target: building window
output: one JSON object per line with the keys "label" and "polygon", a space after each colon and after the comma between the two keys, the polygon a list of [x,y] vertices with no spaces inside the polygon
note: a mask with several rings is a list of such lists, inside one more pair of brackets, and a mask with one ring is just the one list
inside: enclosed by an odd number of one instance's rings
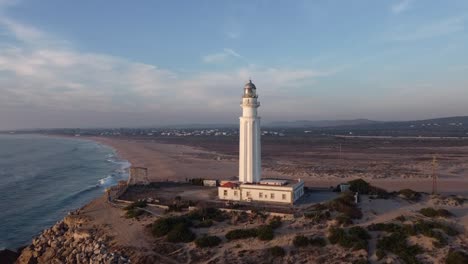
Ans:
{"label": "building window", "polygon": [[228,195],[228,191],[226,190],[224,190],[224,196],[227,196]]}
{"label": "building window", "polygon": [[285,200],[286,200],[286,194],[282,194],[282,199]]}
{"label": "building window", "polygon": [[261,191],[259,194],[259,198],[263,198],[263,193]]}
{"label": "building window", "polygon": [[246,194],[247,197],[251,197],[251,192],[249,191],[247,191]]}
{"label": "building window", "polygon": [[234,196],[237,196],[237,191],[234,191]]}
{"label": "building window", "polygon": [[271,193],[270,196],[271,199],[274,199],[275,197],[274,193]]}

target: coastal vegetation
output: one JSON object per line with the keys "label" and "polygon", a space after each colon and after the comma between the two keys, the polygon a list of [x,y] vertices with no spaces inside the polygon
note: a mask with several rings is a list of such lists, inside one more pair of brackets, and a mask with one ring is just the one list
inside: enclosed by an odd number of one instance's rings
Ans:
{"label": "coastal vegetation", "polygon": [[124,208],[126,211],[126,217],[129,218],[135,218],[145,213],[144,212],[144,211],[139,208],[143,208],[147,206],[147,202],[145,201],[136,201],[129,205]]}
{"label": "coastal vegetation", "polygon": [[278,246],[274,246],[268,249],[268,250],[270,253],[274,258],[279,257],[284,257],[286,253],[284,249],[282,247]]}
{"label": "coastal vegetation", "polygon": [[423,208],[419,210],[420,211],[418,212],[427,217],[441,217],[445,218],[453,216],[451,215],[453,214],[449,211],[445,209],[435,209],[431,207],[426,207],[428,208]]}
{"label": "coastal vegetation", "polygon": [[333,227],[329,229],[329,234],[328,238],[331,244],[338,244],[343,247],[350,248],[354,250],[358,250],[363,249],[367,250],[368,246],[368,239],[370,239],[370,235],[363,227],[356,226],[347,230],[340,228]]}
{"label": "coastal vegetation", "polygon": [[204,236],[197,238],[195,241],[196,246],[201,248],[212,247],[218,246],[221,242],[221,239],[217,236],[212,236],[204,235]]}

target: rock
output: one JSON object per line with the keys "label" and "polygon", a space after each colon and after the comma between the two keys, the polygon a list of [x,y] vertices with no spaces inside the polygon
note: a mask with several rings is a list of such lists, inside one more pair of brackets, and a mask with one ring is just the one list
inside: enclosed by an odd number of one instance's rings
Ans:
{"label": "rock", "polygon": [[45,251],[38,259],[39,262],[42,263],[50,263],[55,256],[56,255],[56,251],[52,248],[50,247],[45,250]]}
{"label": "rock", "polygon": [[21,254],[17,260],[16,263],[21,264],[35,264],[37,263],[37,259],[33,256],[33,251],[29,248],[25,248],[21,253]]}

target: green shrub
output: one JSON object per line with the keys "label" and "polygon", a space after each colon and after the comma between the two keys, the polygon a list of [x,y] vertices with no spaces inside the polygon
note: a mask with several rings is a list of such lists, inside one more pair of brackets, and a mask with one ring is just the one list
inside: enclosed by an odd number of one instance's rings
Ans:
{"label": "green shrub", "polygon": [[285,251],[282,247],[278,246],[275,246],[268,249],[268,250],[273,257],[281,257],[285,256]]}
{"label": "green shrub", "polygon": [[211,207],[207,208],[201,208],[190,212],[187,217],[192,220],[200,220],[198,221],[213,220],[219,222],[220,222],[224,221],[227,217],[227,215],[222,211],[216,208],[212,208]]}
{"label": "green shrub", "polygon": [[336,215],[335,220],[336,220],[338,225],[348,226],[349,225],[353,224],[353,222],[350,217],[346,216],[348,215],[341,214],[337,216]]}
{"label": "green shrub", "polygon": [[183,217],[167,217],[165,218],[161,218],[156,220],[152,225],[152,234],[157,237],[160,237],[166,235],[172,230],[175,225],[182,223],[188,225],[192,223]]}
{"label": "green shrub", "polygon": [[309,243],[311,246],[322,247],[326,246],[327,244],[326,240],[322,237],[313,237],[309,239]]}
{"label": "green shrub", "polygon": [[437,210],[433,208],[429,207],[425,208],[423,208],[418,212],[427,217],[444,217],[446,218],[452,216],[452,213],[445,209],[439,209]]}
{"label": "green shrub", "polygon": [[397,255],[406,263],[419,263],[415,255],[422,253],[422,249],[416,245],[409,245],[407,242],[407,236],[401,232],[397,232],[382,238],[377,242],[377,250],[386,251],[392,252]]}
{"label": "green shrub", "polygon": [[329,233],[330,231],[329,237],[328,235],[328,240],[329,240],[331,244],[336,244],[340,241],[346,236],[346,232],[341,228],[330,228]]}
{"label": "green shrub", "polygon": [[312,223],[319,223],[323,221],[325,221],[329,219],[331,215],[329,211],[319,210],[315,210],[317,211],[312,211],[304,213],[304,216],[307,218],[312,219]]}
{"label": "green shrub", "polygon": [[293,240],[293,243],[295,247],[306,247],[309,243],[309,241],[305,236],[301,235],[296,235]]}
{"label": "green shrub", "polygon": [[421,194],[418,192],[414,191],[410,189],[403,189],[399,191],[398,194],[403,196],[405,199],[413,201],[419,201],[421,197]]}
{"label": "green shrub", "polygon": [[196,236],[190,229],[187,225],[186,223],[178,223],[171,229],[167,235],[167,238],[166,238],[168,242],[176,243],[183,242],[185,243],[193,241],[196,237]]}
{"label": "green shrub", "polygon": [[364,240],[367,240],[371,238],[370,234],[367,231],[367,230],[359,226],[353,226],[355,227],[351,227],[348,231],[348,234],[353,237],[357,237]]}
{"label": "green shrub", "polygon": [[282,225],[282,221],[280,217],[278,216],[273,217],[269,222],[269,226],[273,229],[277,229],[278,228]]}
{"label": "green shrub", "polygon": [[196,246],[200,248],[210,247],[214,247],[217,246],[221,243],[221,239],[219,237],[215,236],[206,236],[206,235],[196,239],[195,242]]}
{"label": "green shrub", "polygon": [[368,244],[368,240],[370,236],[367,231],[360,227],[353,227],[347,232],[341,228],[331,228],[330,233],[328,238],[331,244],[338,244],[343,247],[348,248],[353,248],[354,250],[365,249],[367,250]]}
{"label": "green shrub", "polygon": [[126,214],[126,218],[135,218],[145,213],[141,210],[137,208],[133,208],[128,210],[127,210]]}
{"label": "green shrub", "polygon": [[349,189],[354,192],[358,192],[361,194],[369,194],[371,185],[362,179],[357,179],[348,182],[350,186]]}
{"label": "green shrub", "polygon": [[456,229],[449,225],[439,222],[418,220],[413,226],[414,231],[417,233],[424,234],[428,234],[430,233],[432,229],[439,229],[446,233],[447,235],[451,236],[455,236],[459,234],[459,233]]}
{"label": "green shrub", "polygon": [[353,193],[346,192],[348,193],[344,193],[339,197],[327,203],[327,206],[329,210],[336,211],[341,213],[352,219],[358,219],[362,218],[362,213],[360,209],[358,208],[354,202],[354,198],[352,194]]}
{"label": "green shrub", "polygon": [[257,229],[253,228],[249,229],[238,229],[232,230],[226,233],[225,237],[229,240],[244,239],[254,237],[258,236],[257,235]]}
{"label": "green shrub", "polygon": [[450,250],[447,256],[445,263],[448,264],[464,264],[468,263],[468,254],[465,253],[461,251]]}
{"label": "green shrub", "polygon": [[130,210],[138,208],[143,208],[147,206],[147,202],[145,201],[137,201],[133,202],[133,203],[129,205],[124,208],[126,210]]}
{"label": "green shrub", "polygon": [[264,225],[257,228],[257,235],[258,239],[263,240],[272,240],[274,237],[274,233],[272,227],[268,225]]}

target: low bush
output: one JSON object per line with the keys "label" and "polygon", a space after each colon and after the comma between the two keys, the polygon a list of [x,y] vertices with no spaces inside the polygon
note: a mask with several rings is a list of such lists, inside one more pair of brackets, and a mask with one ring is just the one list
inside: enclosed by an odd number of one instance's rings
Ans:
{"label": "low bush", "polygon": [[219,222],[221,222],[227,219],[227,215],[222,211],[216,208],[213,208],[209,207],[207,208],[203,208],[195,210],[189,213],[187,217],[192,220],[197,220],[201,221],[212,220]]}
{"label": "low bush", "polygon": [[226,233],[225,237],[229,240],[244,239],[254,237],[258,236],[257,235],[257,229],[253,228],[249,228],[251,229],[238,229],[232,230]]}
{"label": "low bush", "polygon": [[418,192],[414,191],[410,189],[403,189],[401,190],[397,193],[405,198],[405,199],[413,201],[419,201],[421,197],[421,194]]}
{"label": "low bush", "polygon": [[327,244],[326,240],[322,237],[313,237],[309,239],[309,244],[312,246],[319,247],[323,247],[327,245]]}
{"label": "low bush", "polygon": [[382,238],[377,242],[377,250],[384,252],[387,251],[397,255],[406,263],[419,263],[415,255],[422,253],[422,249],[416,245],[409,245],[407,242],[407,236],[401,232],[396,232]]}
{"label": "low bush", "polygon": [[137,208],[135,208],[127,210],[125,215],[127,219],[128,218],[136,218],[141,215],[144,214],[144,211]]}
{"label": "low bush", "polygon": [[427,217],[442,217],[446,218],[452,216],[452,213],[445,209],[436,209],[429,207],[425,208],[423,208],[418,212]]}
{"label": "low bush", "polygon": [[319,223],[325,221],[329,219],[331,215],[329,211],[324,209],[313,211],[308,212],[304,213],[304,216],[307,218],[312,219],[312,223]]}
{"label": "low bush", "polygon": [[219,237],[215,236],[206,236],[206,235],[196,239],[195,242],[196,246],[200,248],[213,247],[217,246],[221,243],[221,239]]}
{"label": "low bush", "polygon": [[152,234],[157,237],[160,237],[166,235],[178,224],[182,223],[187,225],[188,226],[192,223],[185,218],[183,217],[167,217],[165,218],[161,218],[156,220],[152,225]]}
{"label": "low bush", "polygon": [[338,225],[348,226],[349,225],[353,224],[353,223],[352,219],[348,216],[344,214],[339,214],[341,215],[336,216],[335,219]]}
{"label": "low bush", "polygon": [[145,201],[136,201],[131,204],[125,207],[125,210],[130,210],[138,208],[143,208],[147,206],[147,202]]}
{"label": "low bush", "polygon": [[190,229],[186,223],[178,223],[169,231],[166,238],[168,242],[176,243],[183,242],[185,243],[193,241],[196,237],[196,236]]}
{"label": "low bush", "polygon": [[293,243],[295,247],[304,247],[308,246],[309,242],[309,241],[305,236],[301,235],[296,235],[293,240]]}
{"label": "low bush", "polygon": [[273,217],[269,222],[269,226],[273,229],[276,229],[280,227],[281,227],[282,223],[282,221],[280,217],[278,216]]}
{"label": "low bush", "polygon": [[465,253],[461,251],[450,250],[447,256],[445,263],[448,264],[464,264],[468,263],[468,254]]}
{"label": "low bush", "polygon": [[269,225],[264,225],[259,227],[258,227],[256,231],[257,231],[257,237],[258,239],[266,241],[267,240],[272,240],[274,237],[274,233],[272,227]]}
{"label": "low bush", "polygon": [[367,250],[368,244],[368,240],[370,236],[367,231],[360,227],[353,227],[347,232],[341,228],[331,228],[329,231],[330,233],[328,238],[331,244],[338,244],[343,247],[348,248],[352,248],[355,250],[363,249]]}
{"label": "low bush", "polygon": [[326,205],[328,209],[334,211],[339,212],[351,219],[358,219],[362,218],[362,213],[360,209],[358,208],[354,202],[354,198],[352,194],[353,193],[347,192],[345,193],[344,193],[339,197],[327,203]]}
{"label": "low bush", "polygon": [[451,226],[450,225],[439,222],[418,220],[413,226],[413,230],[417,233],[424,234],[428,234],[430,233],[432,229],[439,229],[443,231],[446,234],[450,236],[455,236],[459,234],[459,233],[456,229]]}
{"label": "low bush", "polygon": [[353,237],[357,237],[363,240],[367,240],[371,238],[370,234],[367,231],[367,230],[359,226],[353,226],[355,227],[351,227],[348,231],[348,234]]}
{"label": "low bush", "polygon": [[388,198],[389,196],[388,192],[383,189],[370,185],[369,183],[362,179],[357,179],[348,182],[350,186],[349,190],[350,189],[352,192],[357,192],[360,194],[371,195],[375,195],[379,198]]}
{"label": "low bush", "polygon": [[285,251],[282,247],[278,246],[275,246],[268,249],[268,250],[270,254],[274,257],[281,257],[285,256]]}

